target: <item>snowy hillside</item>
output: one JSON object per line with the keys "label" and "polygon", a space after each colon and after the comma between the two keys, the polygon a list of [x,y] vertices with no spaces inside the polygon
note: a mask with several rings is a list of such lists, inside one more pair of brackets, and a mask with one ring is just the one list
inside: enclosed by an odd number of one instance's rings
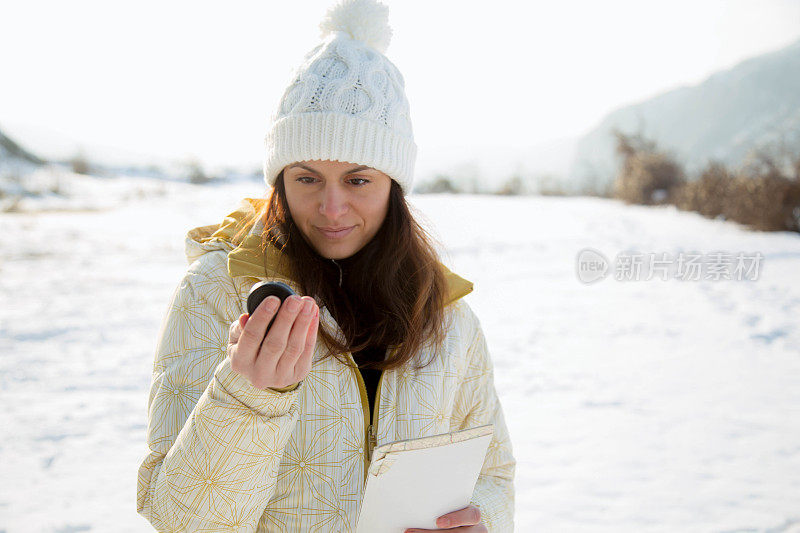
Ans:
{"label": "snowy hillside", "polygon": [[[32,173],[44,165],[44,161],[26,150],[0,130],[0,202],[4,201],[6,197],[25,195],[26,187],[22,177]],[[3,207],[0,203],[0,213]]]}
{"label": "snowy hillside", "polygon": [[790,148],[800,146],[800,41],[783,49],[749,59],[728,70],[716,73],[697,86],[685,87],[670,91],[645,101],[626,106],[611,113],[595,128],[578,142],[577,151],[570,176],[581,180],[593,174],[612,178],[616,169],[614,158],[615,141],[611,129],[619,128],[626,133],[635,133],[641,126],[646,136],[656,140],[661,148],[672,151],[691,173],[704,166],[709,158],[735,165],[741,162],[751,148],[776,144],[783,139]]}
{"label": "snowy hillside", "polygon": [[[411,197],[449,249],[445,263],[476,286],[467,298],[481,320],[494,361],[496,386],[503,403],[517,461],[516,530],[522,532],[775,532],[800,531],[800,259],[800,234],[761,234],[673,209],[631,206],[596,198],[437,196]],[[202,187],[168,182],[160,195],[116,195],[122,200],[101,211],[0,214],[3,238],[0,242],[0,397],[5,408],[0,413],[0,530],[8,533],[85,531],[146,532],[152,529],[135,511],[136,471],[145,453],[146,404],[156,338],[170,295],[186,269],[182,242],[187,228],[219,222],[244,196],[261,196],[263,184],[245,183]],[[621,251],[665,253],[759,252],[764,256],[756,280],[677,280],[621,281],[612,276],[588,285],[576,277],[576,256],[587,246],[613,259]]]}

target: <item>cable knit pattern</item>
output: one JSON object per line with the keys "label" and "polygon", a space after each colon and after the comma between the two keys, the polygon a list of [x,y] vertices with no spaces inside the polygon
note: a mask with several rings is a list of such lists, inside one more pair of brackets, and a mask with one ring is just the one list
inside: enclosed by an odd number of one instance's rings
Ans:
{"label": "cable knit pattern", "polygon": [[[381,53],[388,44],[392,32],[385,22],[385,10],[375,8],[384,7],[373,0],[352,0],[335,7],[322,22],[324,41],[305,55],[303,62],[293,73],[292,78],[271,118],[270,128],[265,138],[266,154],[264,169],[266,183],[272,186],[283,167],[295,161],[329,159],[371,166],[385,173],[400,183],[405,193],[411,192],[417,148],[414,142],[409,103],[406,97],[404,77],[393,63]],[[363,16],[353,18],[352,13]]]}

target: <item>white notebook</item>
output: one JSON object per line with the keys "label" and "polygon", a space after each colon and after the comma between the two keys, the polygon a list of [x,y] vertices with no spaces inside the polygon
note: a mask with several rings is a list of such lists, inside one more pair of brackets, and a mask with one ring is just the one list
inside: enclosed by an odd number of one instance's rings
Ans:
{"label": "white notebook", "polygon": [[493,432],[493,425],[489,424],[456,432],[383,444],[375,448],[367,476],[366,488],[356,529],[357,533],[402,533],[408,528],[437,529],[435,518],[468,506],[471,500],[475,484],[480,473]]}

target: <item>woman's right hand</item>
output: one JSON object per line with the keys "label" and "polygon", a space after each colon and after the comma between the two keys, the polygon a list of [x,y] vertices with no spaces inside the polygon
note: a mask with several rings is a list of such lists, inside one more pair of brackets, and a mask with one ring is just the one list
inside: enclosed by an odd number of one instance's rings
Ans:
{"label": "woman's right hand", "polygon": [[[254,387],[259,389],[287,387],[303,380],[310,372],[312,356],[316,342],[319,319],[319,309],[314,299],[309,296],[292,295],[281,305],[277,296],[270,296],[262,301],[250,317],[246,312],[232,323],[229,332],[228,356],[231,360],[231,370],[245,377]],[[265,331],[277,309],[277,316],[265,338]]]}

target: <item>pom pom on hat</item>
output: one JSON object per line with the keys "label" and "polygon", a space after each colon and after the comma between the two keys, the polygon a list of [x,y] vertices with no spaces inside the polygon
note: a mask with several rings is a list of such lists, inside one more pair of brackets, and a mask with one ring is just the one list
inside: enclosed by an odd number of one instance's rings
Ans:
{"label": "pom pom on hat", "polygon": [[380,3],[375,0],[340,0],[338,3],[329,8],[319,25],[322,39],[334,32],[339,31],[347,33],[352,39],[361,41],[385,54],[391,39],[392,31],[388,23],[388,6]]}

